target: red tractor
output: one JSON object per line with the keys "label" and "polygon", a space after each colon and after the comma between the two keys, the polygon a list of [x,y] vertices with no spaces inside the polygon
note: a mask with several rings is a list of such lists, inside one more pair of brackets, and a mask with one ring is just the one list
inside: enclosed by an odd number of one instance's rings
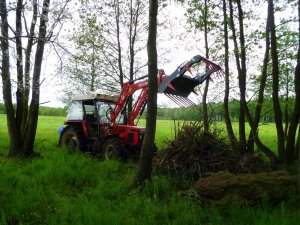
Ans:
{"label": "red tractor", "polygon": [[[146,129],[136,126],[135,119],[142,114],[147,104],[148,92],[148,83],[147,76],[134,80],[124,83],[121,92],[119,96],[111,96],[95,93],[91,93],[87,95],[75,97],[69,109],[65,125],[59,128],[59,133],[60,137],[59,141],[60,145],[72,151],[78,149],[84,152],[90,152],[98,156],[103,156],[106,158],[113,158],[128,157],[139,154],[143,141],[145,130]],[[158,93],[163,93],[176,103],[181,106],[193,105],[194,103],[187,98],[191,92],[194,92],[194,88],[209,78],[212,73],[217,72],[222,72],[222,68],[210,61],[198,55],[187,62],[178,67],[172,74],[167,77],[161,69],[158,73]],[[195,64],[201,62],[205,62],[205,71],[200,75],[193,77],[185,75],[187,71],[191,72],[190,68]],[[131,112],[126,112],[128,98],[133,94],[140,89],[139,95],[134,104]]]}

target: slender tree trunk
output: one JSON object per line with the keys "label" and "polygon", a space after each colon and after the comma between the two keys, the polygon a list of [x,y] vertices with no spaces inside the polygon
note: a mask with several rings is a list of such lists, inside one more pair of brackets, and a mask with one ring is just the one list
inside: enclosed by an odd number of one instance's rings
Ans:
{"label": "slender tree trunk", "polygon": [[44,0],[43,5],[42,14],[40,19],[39,34],[36,51],[35,58],[33,75],[32,86],[32,99],[30,105],[29,112],[29,116],[27,125],[25,135],[23,150],[24,155],[33,155],[33,148],[35,137],[38,119],[39,104],[40,90],[40,77],[43,58],[44,48],[46,41],[46,35],[48,16],[50,0]]}
{"label": "slender tree trunk", "polygon": [[289,72],[287,69],[286,74],[286,88],[285,88],[286,90],[284,104],[284,133],[285,140],[287,140],[288,131],[289,121],[288,103],[289,99]]}
{"label": "slender tree trunk", "polygon": [[33,0],[33,13],[30,28],[28,41],[27,46],[25,52],[25,67],[24,72],[25,76],[24,83],[25,81],[24,88],[24,95],[23,100],[24,98],[22,125],[21,124],[22,130],[22,140],[24,139],[26,126],[27,121],[28,117],[28,104],[30,89],[30,76],[31,58],[31,54],[33,45],[35,28],[37,20],[38,9],[37,0]]}
{"label": "slender tree trunk", "polygon": [[300,123],[298,126],[298,133],[296,145],[296,155],[297,157],[295,158],[299,158],[300,156],[299,157],[300,153]]}
{"label": "slender tree trunk", "polygon": [[[297,156],[298,162],[298,182],[296,183],[298,183],[297,187],[298,185],[298,195],[300,195],[300,124],[299,126],[298,133],[297,148],[298,158]],[[299,5],[298,6],[300,10],[300,0],[299,2]],[[300,13],[299,14],[300,16]]]}
{"label": "slender tree trunk", "polygon": [[225,85],[224,104],[224,118],[228,135],[230,143],[232,149],[236,149],[237,147],[237,141],[233,131],[232,125],[230,117],[229,108],[228,103],[229,105],[229,92],[230,88],[229,81],[229,51],[228,36],[227,15],[227,11],[226,0],[223,0],[223,12],[224,20],[223,18],[224,24],[224,38],[225,58]]}
{"label": "slender tree trunk", "polygon": [[251,120],[250,118],[249,122],[251,129],[250,133],[249,140],[253,140],[261,151],[269,158],[273,166],[277,165],[278,160],[277,156],[259,140],[258,135],[258,128],[261,116],[261,112],[264,100],[264,92],[266,84],[269,59],[270,45],[270,35],[269,28],[270,18],[268,15],[266,26],[266,36],[265,53],[263,63],[263,67],[260,81],[258,97],[253,120],[253,122],[251,125]]}
{"label": "slender tree trunk", "polygon": [[[135,11],[133,8],[133,0],[131,0],[130,3],[130,18],[129,37],[129,59],[130,63],[129,74],[129,80],[133,80],[134,78],[134,72],[135,54],[135,45],[137,32],[138,18],[139,18],[140,2],[137,2],[137,6]],[[131,112],[132,110],[133,103],[132,96],[129,96],[128,101],[128,112]]]}
{"label": "slender tree trunk", "polygon": [[117,32],[116,30],[117,36],[118,54],[118,60],[119,76],[120,84],[122,88],[124,82],[123,79],[124,79],[122,63],[122,51],[120,38],[120,8],[119,1],[117,0],[117,1],[115,0],[116,8],[115,7],[116,19],[116,26]]}
{"label": "slender tree trunk", "polygon": [[[203,119],[204,131],[207,132],[209,131],[209,123],[208,112],[207,101],[207,97],[209,85],[209,80],[208,78],[205,82],[205,86],[202,99],[203,111]],[[208,0],[205,0],[204,4],[204,30],[205,48],[205,54],[207,59],[209,58],[209,54],[208,39]]]}
{"label": "slender tree trunk", "polygon": [[148,85],[149,83],[148,94],[148,99],[146,125],[146,131],[144,140],[141,152],[138,170],[136,177],[134,178],[133,185],[138,185],[148,179],[151,179],[152,167],[152,163],[153,153],[155,146],[154,141],[155,137],[156,125],[157,103],[157,75],[158,71],[157,66],[157,51],[156,46],[157,24],[157,20],[158,0],[150,0],[149,13],[149,22],[148,41],[147,45],[148,57],[148,70],[149,78]]}
{"label": "slender tree trunk", "polygon": [[297,181],[298,195],[300,195],[300,155],[299,153],[298,160],[298,177]]}
{"label": "slender tree trunk", "polygon": [[[244,118],[241,119],[241,123],[243,121],[245,125],[245,115],[247,115],[246,111],[248,111],[248,108],[246,98],[246,79],[247,75],[246,60],[246,49],[244,31],[244,23],[243,19],[244,15],[242,8],[241,1],[237,0],[238,13],[239,25],[239,29],[240,35],[239,33],[240,47],[240,56],[241,68],[239,76],[239,77],[240,98],[242,110],[240,110],[241,116],[242,114]],[[252,140],[248,140],[248,144],[245,149],[247,153],[248,154],[253,154],[254,152],[254,141]],[[244,126],[243,131],[244,132],[245,132],[245,128]],[[246,136],[247,135],[244,133],[242,134]]]}
{"label": "slender tree trunk", "polygon": [[90,91],[95,91],[95,85],[96,73],[95,58],[95,45],[93,45],[92,50],[93,51],[92,55],[91,70],[91,82]]}
{"label": "slender tree trunk", "polygon": [[20,135],[18,132],[15,116],[15,113],[13,105],[11,92],[12,90],[10,72],[10,65],[9,56],[10,58],[9,48],[8,23],[8,17],[6,1],[2,0],[0,3],[0,10],[2,26],[1,27],[1,41],[2,63],[1,68],[2,86],[3,98],[6,111],[7,123],[9,135],[9,139],[10,145],[9,155],[19,155],[21,150],[21,140]]}
{"label": "slender tree trunk", "polygon": [[[290,124],[289,126],[287,142],[286,149],[286,154],[287,160],[289,163],[293,163],[296,159],[297,151],[295,145],[295,140],[297,127],[299,123],[300,115],[300,21],[299,19],[298,36],[298,40],[299,44],[297,56],[297,63],[295,71],[294,81],[295,85],[295,102]],[[300,20],[300,1],[298,1],[298,17]],[[300,134],[298,133],[298,152],[299,150],[299,138]],[[298,131],[300,131],[300,127],[299,129]]]}
{"label": "slender tree trunk", "polygon": [[17,90],[16,94],[17,102],[16,117],[17,131],[20,135],[21,134],[23,114],[24,100],[23,96],[24,96],[23,65],[23,59],[22,38],[22,18],[23,2],[22,0],[18,0],[17,2],[16,15],[16,46],[17,58],[16,62],[17,72]]}
{"label": "slender tree trunk", "polygon": [[[243,61],[241,64],[240,59],[239,47],[238,45],[236,31],[233,12],[234,12],[233,5],[233,0],[229,0],[230,10],[230,20],[231,20],[230,24],[232,32],[233,39],[234,45],[234,51],[238,73],[239,86],[240,92],[240,99],[239,120],[239,140],[241,145],[244,152],[245,154],[246,146],[246,142],[245,123],[245,113],[244,109],[245,95],[245,84],[244,77],[245,75],[243,70],[243,66],[240,65],[245,63]],[[240,9],[239,12],[239,20],[242,20],[242,19],[240,13],[241,15]],[[243,26],[243,25],[242,21],[240,22],[240,27]],[[240,32],[240,37],[242,34],[240,30]]]}
{"label": "slender tree trunk", "polygon": [[278,150],[278,154],[281,161],[285,161],[284,147],[284,132],[282,122],[282,114],[279,99],[279,65],[277,49],[277,42],[276,31],[274,15],[274,9],[273,0],[269,0],[268,3],[268,13],[270,17],[270,27],[271,41],[272,63],[272,76],[273,80],[272,89],[272,93],[273,107],[274,111],[277,134],[278,142],[277,140]]}

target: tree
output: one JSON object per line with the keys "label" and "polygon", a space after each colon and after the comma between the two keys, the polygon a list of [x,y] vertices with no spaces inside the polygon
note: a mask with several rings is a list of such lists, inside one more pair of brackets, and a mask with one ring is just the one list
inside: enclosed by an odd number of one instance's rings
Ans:
{"label": "tree", "polygon": [[[147,28],[143,19],[147,15],[145,3],[139,0],[132,0],[128,1],[122,0],[116,0],[92,1],[82,1],[79,7],[79,21],[75,24],[80,27],[80,31],[74,33],[69,40],[75,44],[76,48],[70,51],[71,54],[68,61],[72,62],[64,65],[68,72],[68,76],[71,80],[75,79],[72,86],[84,93],[91,89],[91,84],[93,83],[94,88],[108,94],[118,93],[124,82],[136,78],[142,71],[146,64],[139,59],[140,55],[145,49],[147,39],[143,38]],[[69,88],[63,88],[70,97],[77,93]],[[130,112],[132,106],[132,102],[129,97],[127,106]],[[64,70],[62,73],[65,76]],[[93,60],[95,62],[93,67]],[[95,77],[94,82],[92,78]],[[95,75],[93,76],[93,70]]]}
{"label": "tree", "polygon": [[[234,51],[236,62],[237,69],[238,73],[238,78],[240,94],[240,100],[239,123],[239,140],[244,152],[247,152],[246,146],[245,119],[245,107],[247,107],[246,102],[246,75],[247,77],[246,70],[247,72],[246,65],[246,51],[244,31],[244,13],[242,7],[241,1],[239,0],[235,1],[237,5],[238,12],[238,16],[237,16],[239,24],[239,34],[238,36],[235,24],[234,15],[233,1],[231,0],[229,1],[230,9],[230,25],[232,33],[232,36],[234,44]],[[239,39],[239,44],[238,42]]]}
{"label": "tree", "polygon": [[[128,59],[129,63],[129,80],[133,80],[136,73],[137,73],[137,69],[135,63],[136,58],[136,54],[144,48],[143,45],[137,48],[136,46],[138,43],[139,36],[141,36],[141,32],[143,32],[146,26],[142,22],[144,18],[142,18],[146,15],[145,10],[146,9],[145,4],[143,1],[130,0],[129,3],[128,9],[129,13],[129,19],[125,19],[124,24],[125,22],[125,27],[129,28],[128,29],[128,37],[127,37],[129,41],[129,55]],[[132,112],[132,96],[130,96],[128,100],[128,112]],[[128,23],[125,21],[129,21]]]}
{"label": "tree", "polygon": [[[298,0],[298,18],[299,22],[298,31],[298,42],[299,44],[297,56],[297,64],[295,70],[294,80],[295,92],[296,97],[295,95],[296,102],[295,100],[293,112],[290,124],[289,125],[287,141],[286,150],[286,156],[287,160],[289,163],[293,163],[296,159],[297,157],[297,153],[300,157],[300,131],[299,121],[300,115],[300,1]],[[298,133],[298,140],[296,144],[295,142],[296,134],[297,126],[299,126]]]}
{"label": "tree", "polygon": [[282,113],[279,101],[279,95],[278,97],[279,89],[279,65],[277,49],[277,41],[276,30],[274,14],[274,5],[273,0],[269,0],[268,3],[268,14],[270,17],[270,26],[269,24],[270,34],[271,49],[272,55],[271,53],[272,59],[272,92],[273,108],[275,115],[275,121],[277,133],[278,143],[277,141],[278,154],[281,161],[285,161],[284,148],[284,133],[282,123]]}
{"label": "tree", "polygon": [[229,82],[229,55],[229,43],[228,38],[229,40],[228,33],[228,22],[227,9],[226,0],[223,0],[223,13],[224,33],[224,56],[225,72],[225,83],[224,104],[224,118],[228,135],[231,146],[235,150],[237,146],[237,141],[233,131],[232,125],[229,112],[229,89],[230,91]]}
{"label": "tree", "polygon": [[[85,13],[89,7],[85,6],[79,9],[80,17],[76,30],[73,30],[73,34],[69,34],[68,39],[70,43],[73,43],[75,49],[68,51],[70,53],[66,59],[61,71],[64,90],[64,95],[61,99],[68,104],[74,95],[85,94],[89,91],[95,91],[99,89],[106,92],[116,92],[119,90],[117,85],[110,85],[110,80],[113,77],[109,75],[104,68],[106,68],[106,63],[105,58],[102,53],[104,47],[103,32],[103,26],[95,14],[94,14],[91,9],[89,14]],[[118,79],[114,82],[119,83]]]}
{"label": "tree", "polygon": [[268,15],[266,23],[265,40],[265,52],[260,79],[257,101],[255,109],[255,111],[253,119],[249,112],[249,110],[246,111],[249,122],[251,129],[249,137],[249,140],[253,140],[259,148],[270,160],[273,167],[278,163],[278,157],[267,147],[260,141],[259,136],[258,128],[261,116],[261,113],[264,101],[264,95],[267,77],[268,66],[269,62],[270,46],[270,31],[269,26],[270,28],[270,15]]}
{"label": "tree", "polygon": [[157,71],[158,73],[157,64],[157,51],[156,46],[157,26],[157,22],[158,0],[149,0],[149,26],[147,47],[148,57],[148,82],[149,86],[148,91],[147,111],[148,111],[146,119],[146,128],[144,140],[143,145],[141,151],[140,159],[137,174],[133,181],[133,185],[138,185],[146,180],[151,178],[152,168],[152,162],[153,154],[155,147],[154,143],[156,127],[157,101]]}
{"label": "tree", "polygon": [[[198,30],[203,32],[205,52],[205,56],[208,60],[212,56],[218,47],[216,43],[220,42],[217,37],[220,37],[218,30],[220,26],[218,26],[221,22],[219,18],[219,14],[217,9],[218,3],[214,1],[210,1],[206,0],[202,1],[194,0],[189,0],[189,7],[187,11],[188,13],[188,19],[191,24]],[[202,95],[202,100],[203,120],[204,130],[208,133],[210,121],[210,117],[208,113],[208,102],[209,78],[205,82],[204,89]]]}
{"label": "tree", "polygon": [[[27,26],[28,22],[26,8],[28,1],[19,0],[15,3],[7,4],[6,0],[0,1],[1,25],[1,45],[2,61],[1,72],[3,97],[6,110],[10,147],[9,152],[9,156],[30,156],[35,155],[33,148],[38,120],[39,102],[41,81],[40,79],[45,45],[53,35],[51,32],[47,34],[47,23],[49,19],[50,0],[44,0],[41,8],[36,0],[32,1],[32,5],[31,10],[32,16],[29,30]],[[13,103],[12,93],[14,89],[12,72],[12,68],[16,68],[17,79],[16,86],[16,109],[14,108]],[[12,67],[10,60],[12,59],[10,51],[12,47],[11,43],[15,43],[16,61],[16,66]],[[15,11],[15,18],[16,22],[15,27],[10,24],[9,12]],[[26,41],[22,39],[27,39],[27,45],[24,49],[23,43]],[[30,91],[31,93],[31,98],[29,107],[28,107]],[[35,53],[33,56],[33,49],[36,44]],[[59,13],[57,19],[60,19],[62,14]],[[67,2],[62,7],[62,11],[66,6]],[[25,58],[22,57],[25,48]],[[36,23],[39,17],[39,24]],[[54,26],[50,29],[53,32]],[[34,58],[34,62],[31,61],[32,57]],[[31,69],[31,63],[34,67]],[[32,71],[32,76],[29,75]],[[30,79],[32,82],[30,86]]]}

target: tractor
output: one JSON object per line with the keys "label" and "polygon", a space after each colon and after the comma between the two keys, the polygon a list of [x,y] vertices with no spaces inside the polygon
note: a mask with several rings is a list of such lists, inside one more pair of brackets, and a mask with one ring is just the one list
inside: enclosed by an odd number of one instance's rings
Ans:
{"label": "tractor", "polygon": [[[139,153],[144,140],[145,128],[136,126],[136,119],[141,116],[147,104],[148,92],[148,75],[129,81],[123,84],[120,94],[117,96],[113,96],[92,92],[82,96],[74,97],[68,112],[67,118],[64,126],[59,127],[59,144],[63,147],[73,151],[78,149],[83,152],[89,152],[99,157],[103,157],[107,159],[116,158],[125,158],[137,156]],[[191,92],[195,92],[194,88],[209,78],[212,73],[222,73],[221,67],[205,58],[197,54],[189,61],[182,64],[170,75],[166,75],[163,70],[158,70],[158,93],[163,93],[180,106],[188,106],[195,105],[192,101],[187,98]],[[200,62],[204,62],[205,66],[204,72],[194,77],[185,74],[187,71],[191,73],[191,67]],[[129,97],[139,90],[141,90],[132,108],[132,112],[126,112]]]}

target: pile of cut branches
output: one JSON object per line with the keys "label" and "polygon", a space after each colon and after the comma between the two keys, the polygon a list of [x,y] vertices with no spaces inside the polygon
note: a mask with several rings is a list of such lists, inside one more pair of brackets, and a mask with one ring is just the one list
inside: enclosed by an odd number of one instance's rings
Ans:
{"label": "pile of cut branches", "polygon": [[167,141],[166,148],[159,152],[154,159],[154,167],[156,172],[181,174],[184,178],[197,179],[203,176],[204,173],[209,172],[215,172],[227,170],[233,172],[255,173],[260,169],[263,162],[260,158],[252,156],[243,156],[237,151],[233,151],[230,147],[225,138],[221,137],[221,131],[216,128],[206,133],[203,128],[203,124],[200,122],[189,122],[191,123],[186,123],[177,130],[174,141]]}

